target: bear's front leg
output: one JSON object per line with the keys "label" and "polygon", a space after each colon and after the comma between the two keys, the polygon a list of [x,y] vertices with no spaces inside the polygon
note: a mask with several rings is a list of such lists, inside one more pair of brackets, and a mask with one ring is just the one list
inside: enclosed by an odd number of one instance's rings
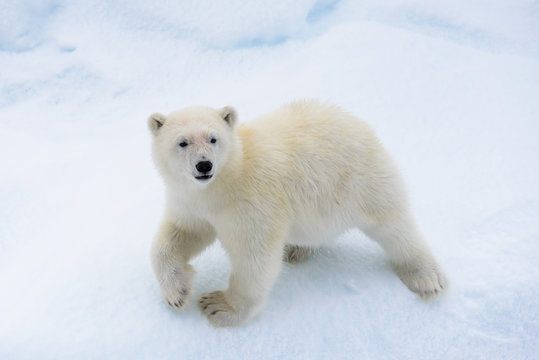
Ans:
{"label": "bear's front leg", "polygon": [[153,242],[151,252],[151,260],[153,269],[159,283],[163,298],[168,305],[173,308],[178,309],[182,308],[186,303],[191,292],[191,285],[193,274],[192,266],[187,262],[193,257],[200,252],[215,240],[215,231],[208,225],[202,224],[198,227],[190,228],[165,220],[162,224]]}
{"label": "bear's front leg", "polygon": [[213,325],[217,327],[225,327],[236,326],[246,322],[254,316],[261,308],[279,273],[281,267],[284,242],[281,236],[270,236],[266,237],[256,236],[249,238],[240,235],[234,239],[223,237],[222,242],[230,257],[231,265],[231,272],[228,289],[224,291],[217,291],[202,295],[199,301],[199,307]]}

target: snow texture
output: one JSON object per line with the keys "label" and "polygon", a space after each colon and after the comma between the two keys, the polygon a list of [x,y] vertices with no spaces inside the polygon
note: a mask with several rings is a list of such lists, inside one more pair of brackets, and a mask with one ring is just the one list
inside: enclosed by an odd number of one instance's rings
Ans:
{"label": "snow texture", "polygon": [[[539,345],[539,3],[530,0],[466,1],[391,0],[205,1],[140,1],[91,2],[56,0],[3,0],[0,6],[0,287],[0,359],[9,359],[449,359],[538,359]],[[188,105],[235,106],[244,122],[288,102],[304,98],[320,98],[337,104],[370,123],[397,160],[408,185],[417,222],[452,283],[451,291],[438,301],[423,303],[397,279],[381,249],[358,231],[351,231],[302,265],[285,265],[262,313],[250,325],[232,329],[213,329],[193,304],[180,313],[169,310],[162,301],[149,264],[149,246],[163,210],[163,186],[151,162],[146,117],[156,111],[166,113]],[[226,287],[229,264],[218,243],[196,259],[195,295]]]}

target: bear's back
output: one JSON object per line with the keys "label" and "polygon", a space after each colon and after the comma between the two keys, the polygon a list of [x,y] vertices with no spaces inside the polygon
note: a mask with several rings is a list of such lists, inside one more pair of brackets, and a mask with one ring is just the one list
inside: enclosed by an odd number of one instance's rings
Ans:
{"label": "bear's back", "polygon": [[263,116],[252,122],[243,124],[238,129],[238,135],[242,142],[244,157],[244,166],[243,171],[251,180],[244,183],[254,189],[271,189],[270,194],[285,193],[298,221],[302,218],[324,218],[339,205],[344,205],[352,193],[359,191],[363,177],[373,171],[377,171],[375,164],[384,153],[375,134],[367,124],[345,112],[336,106],[313,101],[291,103],[270,114]]}

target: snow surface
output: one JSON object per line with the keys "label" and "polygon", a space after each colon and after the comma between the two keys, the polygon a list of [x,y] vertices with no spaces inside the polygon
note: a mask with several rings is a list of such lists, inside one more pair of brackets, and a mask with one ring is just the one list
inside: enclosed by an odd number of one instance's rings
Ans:
{"label": "snow surface", "polygon": [[[539,359],[539,2],[530,0],[464,1],[393,0],[387,1],[320,0],[276,1],[157,1],[73,2],[62,0],[3,0],[0,6],[0,289],[0,359],[148,358],[165,359]],[[285,265],[262,313],[250,325],[232,329],[213,329],[193,304],[179,314],[164,306],[149,264],[149,246],[163,209],[163,186],[151,162],[146,117],[155,110],[166,113],[186,105],[235,106],[244,122],[292,100],[312,97],[334,102],[370,123],[397,160],[407,182],[418,223],[453,284],[449,293],[438,301],[426,303],[414,296],[394,275],[381,249],[358,231],[347,233],[304,265]],[[221,246],[215,245],[196,259],[195,299],[203,292],[226,287],[229,265]]]}

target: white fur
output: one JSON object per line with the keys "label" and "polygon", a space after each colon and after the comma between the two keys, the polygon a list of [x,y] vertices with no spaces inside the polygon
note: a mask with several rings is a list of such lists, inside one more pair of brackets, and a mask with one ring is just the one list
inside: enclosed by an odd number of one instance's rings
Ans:
{"label": "white fur", "polygon": [[[447,281],[414,224],[400,177],[392,160],[369,126],[334,106],[313,102],[298,102],[286,106],[253,122],[236,126],[237,113],[229,107],[218,110],[201,107],[188,108],[168,115],[154,114],[148,119],[153,135],[153,153],[156,164],[165,182],[167,193],[166,215],[152,247],[152,263],[166,302],[173,307],[180,308],[185,304],[191,291],[192,268],[187,262],[218,238],[230,257],[231,271],[228,290],[203,295],[199,302],[202,311],[215,326],[234,326],[249,320],[260,309],[280,270],[283,257],[292,262],[305,260],[314,250],[350,228],[359,228],[383,247],[401,280],[413,291],[426,298],[434,297],[446,287]],[[213,162],[212,179],[197,180],[196,163],[202,160]],[[188,147],[179,147],[179,142],[188,142]]]}

